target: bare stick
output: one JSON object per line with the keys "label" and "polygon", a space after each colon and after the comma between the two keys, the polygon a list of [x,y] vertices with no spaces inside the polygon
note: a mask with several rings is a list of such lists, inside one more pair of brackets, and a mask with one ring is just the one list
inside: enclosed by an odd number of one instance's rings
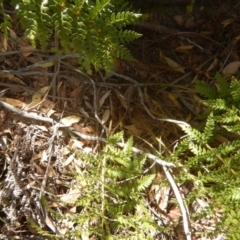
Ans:
{"label": "bare stick", "polygon": [[187,240],[191,240],[191,232],[189,228],[189,217],[186,210],[186,206],[185,206],[182,198],[178,188],[171,174],[169,169],[165,166],[163,166],[163,169],[168,180],[172,188],[179,205],[182,214],[183,222],[183,226],[185,235]]}

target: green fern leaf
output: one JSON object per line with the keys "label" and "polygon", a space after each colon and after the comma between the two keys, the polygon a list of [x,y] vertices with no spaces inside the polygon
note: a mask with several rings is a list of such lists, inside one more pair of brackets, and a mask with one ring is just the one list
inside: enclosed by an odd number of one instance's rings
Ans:
{"label": "green fern leaf", "polygon": [[209,107],[213,110],[226,110],[227,108],[227,104],[225,100],[223,99],[215,99],[213,100],[205,100],[201,101],[203,104]]}
{"label": "green fern leaf", "polygon": [[137,186],[138,184],[137,189],[138,191],[142,191],[146,189],[146,188],[150,186],[150,185],[154,179],[155,178],[155,174],[150,174],[152,175],[148,175],[144,176],[141,178],[137,180]]}
{"label": "green fern leaf", "polygon": [[227,98],[228,95],[229,97],[229,91],[230,87],[228,83],[224,77],[219,73],[217,72],[215,76],[216,81],[218,88],[218,96],[221,98]]}
{"label": "green fern leaf", "polygon": [[231,92],[232,97],[235,103],[239,103],[240,99],[240,84],[238,80],[236,78],[232,77],[230,86]]}
{"label": "green fern leaf", "polygon": [[217,96],[217,92],[207,84],[207,83],[196,80],[195,81],[195,88],[196,92],[200,94],[208,99],[215,99]]}

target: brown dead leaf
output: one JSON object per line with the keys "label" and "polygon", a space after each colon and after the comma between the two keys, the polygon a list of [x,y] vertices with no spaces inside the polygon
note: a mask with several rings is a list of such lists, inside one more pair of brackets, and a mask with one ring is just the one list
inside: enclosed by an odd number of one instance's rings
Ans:
{"label": "brown dead leaf", "polygon": [[116,92],[117,97],[119,100],[122,106],[126,109],[128,109],[128,103],[126,99],[121,93],[119,90],[115,89],[114,88],[115,94]]}
{"label": "brown dead leaf", "polygon": [[186,20],[184,16],[182,15],[175,15],[173,18],[175,22],[176,22],[178,26],[184,26]]}
{"label": "brown dead leaf", "polygon": [[182,45],[174,49],[177,51],[181,51],[180,52],[188,50],[190,50],[195,46],[193,45]]}
{"label": "brown dead leaf", "polygon": [[19,100],[10,98],[1,98],[1,100],[15,107],[21,108],[21,109],[27,106],[26,105],[24,102],[23,102]]}
{"label": "brown dead leaf", "polygon": [[49,117],[56,112],[55,110],[51,109],[47,112],[47,116]]}
{"label": "brown dead leaf", "polygon": [[27,110],[31,109],[39,105],[39,104],[42,100],[40,96],[39,98],[34,99],[31,103],[24,107],[26,108],[23,109]]}
{"label": "brown dead leaf", "polygon": [[36,171],[38,174],[43,176],[45,173],[45,172],[39,165],[35,163],[34,166],[36,169]]}
{"label": "brown dead leaf", "polygon": [[216,59],[215,57],[213,61],[207,70],[207,72],[211,71],[213,69],[217,66],[219,61],[218,61],[217,57]]}
{"label": "brown dead leaf", "polygon": [[14,76],[15,75],[8,73],[3,73],[5,74],[1,74],[0,77],[1,78],[8,78],[10,81]]}
{"label": "brown dead leaf", "polygon": [[0,52],[6,52],[7,50],[7,46],[8,46],[6,38],[5,39],[2,35],[0,38]]}
{"label": "brown dead leaf", "polygon": [[34,126],[42,131],[47,132],[48,132],[48,130],[45,126],[41,125],[36,125]]}
{"label": "brown dead leaf", "polygon": [[84,144],[83,142],[76,139],[72,139],[72,144],[71,148],[75,150],[76,149],[82,149]]}
{"label": "brown dead leaf", "polygon": [[59,197],[61,201],[68,204],[71,203],[75,203],[77,199],[78,199],[81,194],[80,190],[78,189],[72,189],[68,192],[70,193],[64,194]]}
{"label": "brown dead leaf", "polygon": [[67,166],[68,165],[74,160],[75,154],[75,153],[71,154],[66,160],[66,161],[63,162],[63,166]]}
{"label": "brown dead leaf", "polygon": [[21,85],[25,85],[26,87],[26,85],[20,78],[13,76],[10,80],[13,82]]}
{"label": "brown dead leaf", "polygon": [[27,57],[32,54],[32,52],[36,49],[31,45],[27,45],[25,46],[21,46],[20,49],[22,51],[21,54],[23,57]]}
{"label": "brown dead leaf", "polygon": [[36,154],[32,157],[31,161],[35,161],[41,159],[43,152],[44,151],[41,151],[37,154]]}
{"label": "brown dead leaf", "polygon": [[46,213],[45,222],[48,227],[55,233],[59,232],[58,231],[52,219],[51,220],[51,216],[50,218],[47,212]]}
{"label": "brown dead leaf", "polygon": [[62,119],[61,119],[60,123],[64,125],[65,126],[72,126],[72,124],[78,123],[81,119],[81,117],[76,115],[71,115],[66,117]]}
{"label": "brown dead leaf", "polygon": [[102,107],[107,97],[110,95],[111,91],[110,89],[109,91],[104,94],[99,101],[99,104],[98,109],[100,110]]}
{"label": "brown dead leaf", "polygon": [[33,63],[37,63],[41,61],[43,61],[42,57],[38,56],[33,56],[35,57],[27,57],[25,58],[28,62]]}
{"label": "brown dead leaf", "polygon": [[16,33],[11,29],[9,29],[9,34],[10,38],[14,39],[15,40],[19,39],[18,38]]}
{"label": "brown dead leaf", "polygon": [[50,164],[48,167],[48,173],[47,171],[48,177],[55,177],[56,175],[56,173],[54,169]]}
{"label": "brown dead leaf", "polygon": [[185,73],[184,69],[176,62],[173,60],[167,57],[164,57],[169,67],[174,71],[182,73]]}
{"label": "brown dead leaf", "polygon": [[232,24],[235,20],[236,19],[232,17],[230,18],[229,18],[221,22],[221,24],[223,25],[223,29],[224,28],[230,24]]}
{"label": "brown dead leaf", "polygon": [[65,147],[61,149],[61,156],[63,157],[69,154],[70,153],[70,149],[67,147]]}
{"label": "brown dead leaf", "polygon": [[34,94],[33,93],[32,100],[34,100],[40,98],[45,94],[48,92],[49,88],[49,86],[46,86],[40,89]]}
{"label": "brown dead leaf", "polygon": [[179,103],[177,99],[177,96],[169,92],[168,95],[168,97],[175,106],[179,109],[181,109],[181,105]]}
{"label": "brown dead leaf", "polygon": [[240,61],[234,61],[236,62],[229,63],[222,71],[223,76],[227,78],[233,76],[239,69],[240,65]]}
{"label": "brown dead leaf", "polygon": [[136,124],[131,124],[133,125],[128,125],[123,127],[130,131],[131,135],[140,136],[142,132],[142,131],[138,129],[135,125]]}
{"label": "brown dead leaf", "polygon": [[110,110],[108,109],[106,109],[103,114],[102,117],[101,121],[103,125],[104,124],[108,121],[108,120],[110,116]]}
{"label": "brown dead leaf", "polygon": [[132,99],[134,91],[135,91],[136,87],[134,86],[129,86],[125,92],[124,95],[125,99],[126,98],[128,102]]}
{"label": "brown dead leaf", "polygon": [[168,216],[169,216],[171,220],[176,221],[180,220],[179,219],[182,215],[180,209],[178,207],[174,207],[176,208],[173,208],[169,211]]}

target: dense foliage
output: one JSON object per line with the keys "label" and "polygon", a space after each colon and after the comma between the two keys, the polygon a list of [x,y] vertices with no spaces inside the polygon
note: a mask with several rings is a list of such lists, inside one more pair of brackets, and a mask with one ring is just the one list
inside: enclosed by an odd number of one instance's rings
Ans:
{"label": "dense foliage", "polygon": [[[80,54],[79,62],[84,69],[91,73],[93,68],[98,69],[104,67],[107,71],[113,67],[115,58],[125,59],[131,61],[135,59],[124,44],[142,36],[134,31],[125,29],[126,26],[135,22],[141,17],[141,14],[130,12],[130,6],[123,0],[98,0],[94,1],[80,0],[51,0],[47,1],[31,0],[12,0],[12,4],[15,8],[22,27],[28,37],[35,47],[38,40],[43,51],[49,46],[55,32],[60,42],[61,51],[59,48],[52,49],[58,52],[73,52]],[[1,29],[7,37],[8,29],[11,25],[11,17],[4,12],[3,0],[0,3],[2,6],[1,12],[3,16],[3,21],[0,25]]]}
{"label": "dense foliage", "polygon": [[[156,174],[143,174],[143,169],[146,159],[145,155],[134,156],[132,149],[133,144],[132,137],[127,141],[123,149],[117,147],[116,143],[120,142],[122,138],[122,133],[118,133],[110,137],[101,154],[85,154],[81,152],[76,152],[75,155],[82,166],[81,173],[76,174],[77,186],[81,194],[75,204],[78,206],[78,212],[71,217],[68,217],[68,221],[77,223],[75,230],[70,232],[63,237],[66,239],[71,239],[72,235],[78,239],[91,239],[96,236],[99,239],[154,239],[154,235],[159,231],[166,231],[167,229],[161,229],[152,219],[144,201],[144,190],[151,184]],[[57,238],[62,236],[52,236],[43,231],[35,224],[31,221],[31,225],[40,233],[49,237]],[[45,206],[52,212],[49,207]]]}
{"label": "dense foliage", "polygon": [[181,165],[184,170],[179,172],[178,181],[183,183],[189,181],[193,181],[195,186],[188,198],[189,204],[198,198],[209,198],[209,206],[204,209],[205,214],[213,216],[217,212],[221,213],[221,217],[217,226],[215,234],[225,230],[227,236],[231,239],[240,239],[239,223],[240,217],[239,213],[240,195],[239,191],[240,181],[240,177],[239,173],[240,167],[239,161],[240,157],[240,128],[239,124],[240,114],[240,83],[236,78],[232,78],[230,84],[219,74],[216,74],[216,87],[210,87],[207,83],[198,81],[196,83],[196,90],[207,99],[202,102],[207,108],[202,118],[206,118],[204,126],[198,128],[182,127],[187,136],[180,144],[170,160]]}

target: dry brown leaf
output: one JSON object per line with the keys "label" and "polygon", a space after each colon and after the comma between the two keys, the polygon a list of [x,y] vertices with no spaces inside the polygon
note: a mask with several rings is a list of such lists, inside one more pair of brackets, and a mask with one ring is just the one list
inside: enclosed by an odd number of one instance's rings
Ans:
{"label": "dry brown leaf", "polygon": [[142,132],[142,131],[138,129],[135,125],[136,124],[131,124],[133,125],[128,125],[123,127],[130,131],[131,135],[133,135],[140,136]]}
{"label": "dry brown leaf", "polygon": [[48,177],[55,177],[56,175],[56,173],[54,169],[50,164],[48,167],[48,173],[47,171]]}
{"label": "dry brown leaf", "polygon": [[64,147],[63,149],[62,147],[61,154],[62,158],[63,157],[69,154],[70,153],[70,149],[68,147]]}
{"label": "dry brown leaf", "polygon": [[21,45],[20,50],[24,52],[21,52],[21,54],[23,57],[27,57],[32,54],[32,53],[35,49],[32,45],[28,45],[26,46],[22,46]]}
{"label": "dry brown leaf", "polygon": [[42,100],[40,96],[39,98],[34,99],[31,103],[24,107],[26,108],[23,109],[28,110],[39,105],[39,104]]}
{"label": "dry brown leaf", "polygon": [[111,90],[108,91],[103,95],[99,101],[99,107],[98,105],[99,111],[101,109],[106,99],[109,95],[111,92]]}
{"label": "dry brown leaf", "polygon": [[1,100],[15,107],[22,108],[26,107],[26,104],[23,102],[19,100],[10,98],[1,98]]}
{"label": "dry brown leaf", "polygon": [[47,112],[47,116],[49,117],[56,112],[55,110],[51,109]]}
{"label": "dry brown leaf", "polygon": [[50,61],[48,62],[42,63],[38,65],[38,66],[42,68],[46,68],[54,66],[56,63],[55,61]]}
{"label": "dry brown leaf", "polygon": [[101,121],[103,125],[104,124],[108,121],[108,120],[110,116],[110,110],[108,109],[106,109],[103,114],[102,117]]}
{"label": "dry brown leaf", "polygon": [[175,15],[173,18],[176,23],[180,26],[184,26],[186,20],[184,16],[182,15]]}
{"label": "dry brown leaf", "polygon": [[219,62],[217,58],[214,58],[214,60],[211,64],[207,70],[207,72],[208,72],[215,68],[218,64],[218,62]]}
{"label": "dry brown leaf", "polygon": [[15,40],[19,39],[18,38],[16,33],[11,29],[9,29],[9,34],[10,38],[14,39]]}
{"label": "dry brown leaf", "polygon": [[3,73],[5,74],[1,74],[0,77],[1,78],[8,78],[10,81],[14,76],[15,75],[8,73]]}
{"label": "dry brown leaf", "polygon": [[44,213],[46,214],[45,221],[46,225],[55,233],[57,233],[57,230],[55,225],[52,219],[49,217],[47,212]]}
{"label": "dry brown leaf", "polygon": [[61,201],[68,204],[71,203],[75,203],[77,199],[78,199],[81,194],[80,190],[78,189],[72,189],[68,192],[70,193],[64,194],[59,197]]}
{"label": "dry brown leaf", "polygon": [[234,38],[232,42],[234,46],[237,44],[240,38],[239,34],[238,36]]}
{"label": "dry brown leaf", "polygon": [[190,50],[195,46],[193,45],[182,45],[174,49],[177,51],[182,50],[180,51],[185,50]]}
{"label": "dry brown leaf", "polygon": [[64,125],[65,126],[72,126],[72,124],[77,123],[81,120],[81,117],[76,115],[71,115],[66,117],[62,119],[61,119],[60,123]]}
{"label": "dry brown leaf", "polygon": [[41,160],[42,164],[43,162],[47,162],[48,158],[46,151],[47,150],[43,150],[41,158],[40,162]]}
{"label": "dry brown leaf", "polygon": [[48,99],[45,99],[43,103],[43,106],[48,109],[48,111],[54,107],[55,105],[56,104]]}
{"label": "dry brown leaf", "polygon": [[0,52],[6,52],[7,50],[7,45],[8,47],[7,42],[6,37],[5,39],[2,35],[0,38]]}
{"label": "dry brown leaf", "polygon": [[116,89],[114,89],[115,93],[116,93],[117,97],[119,100],[122,106],[126,109],[128,109],[128,103],[126,99],[121,93],[119,93],[121,92]]}
{"label": "dry brown leaf", "polygon": [[170,219],[174,221],[178,221],[179,219],[182,215],[180,209],[177,207],[172,208],[169,212],[168,215],[170,218]]}
{"label": "dry brown leaf", "polygon": [[48,130],[45,126],[41,125],[36,125],[34,126],[42,131],[47,132],[48,132]]}
{"label": "dry brown leaf", "polygon": [[239,69],[240,65],[240,61],[234,61],[236,62],[229,63],[222,71],[223,76],[227,78],[233,76]]}
{"label": "dry brown leaf", "polygon": [[236,19],[232,17],[230,18],[229,18],[221,22],[221,24],[223,25],[223,29],[224,28],[230,24],[232,24],[235,20]]}
{"label": "dry brown leaf", "polygon": [[34,166],[36,169],[36,171],[38,174],[43,176],[45,173],[45,172],[39,165],[35,163]]}
{"label": "dry brown leaf", "polygon": [[76,139],[72,139],[73,143],[72,142],[72,147],[70,148],[75,149],[82,149],[84,144],[83,142]]}
{"label": "dry brown leaf", "polygon": [[40,151],[39,153],[34,155],[31,160],[32,161],[38,160],[41,159],[43,152],[44,151]]}
{"label": "dry brown leaf", "polygon": [[33,56],[35,57],[27,57],[25,58],[28,62],[33,63],[37,63],[41,61],[43,61],[42,57],[38,56]]}
{"label": "dry brown leaf", "polygon": [[32,100],[33,100],[37,99],[41,97],[45,94],[46,94],[49,89],[49,86],[46,86],[40,89],[34,94],[33,93]]}
{"label": "dry brown leaf", "polygon": [[10,79],[11,81],[19,84],[27,86],[26,85],[20,78],[13,76],[15,77],[13,77]]}
{"label": "dry brown leaf", "polygon": [[136,87],[131,85],[131,86],[128,87],[124,94],[124,96],[127,100],[129,102],[132,98],[134,92],[136,88]]}
{"label": "dry brown leaf", "polygon": [[168,95],[168,97],[175,106],[179,109],[181,109],[181,106],[177,100],[177,96],[169,92]]}
{"label": "dry brown leaf", "polygon": [[66,160],[66,161],[63,162],[63,166],[67,166],[68,165],[74,160],[75,154],[75,153],[71,154]]}
{"label": "dry brown leaf", "polygon": [[184,73],[185,73],[184,69],[176,62],[173,60],[167,57],[164,57],[169,67],[173,70],[177,72]]}

